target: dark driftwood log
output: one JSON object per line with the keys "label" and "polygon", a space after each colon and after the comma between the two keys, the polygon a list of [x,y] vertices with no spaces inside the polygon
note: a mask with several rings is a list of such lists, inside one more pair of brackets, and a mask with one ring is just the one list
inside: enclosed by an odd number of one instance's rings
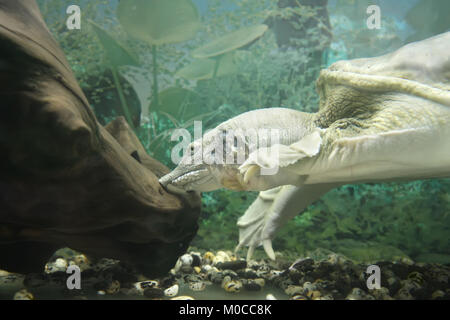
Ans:
{"label": "dark driftwood log", "polygon": [[186,248],[196,233],[200,204],[199,195],[192,195],[187,199],[182,199],[166,192],[159,184],[157,176],[167,173],[168,169],[147,155],[136,137],[121,117],[105,128],[98,123],[61,50],[46,28],[36,3],[31,0],[0,0],[0,268],[18,272],[42,271],[45,263],[55,249],[66,246],[94,256],[115,258],[132,263],[147,275],[158,275],[167,272]]}

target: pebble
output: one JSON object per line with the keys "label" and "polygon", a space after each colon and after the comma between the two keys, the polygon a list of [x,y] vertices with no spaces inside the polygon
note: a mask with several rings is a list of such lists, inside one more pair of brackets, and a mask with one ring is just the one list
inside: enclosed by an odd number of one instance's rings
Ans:
{"label": "pebble", "polygon": [[445,292],[441,291],[443,290],[438,290],[433,292],[431,297],[433,300],[437,300],[441,299],[445,297]]}
{"label": "pebble", "polygon": [[321,297],[321,295],[320,291],[316,290],[312,291],[310,291],[307,293],[307,297],[313,300],[317,299],[317,298]]}
{"label": "pebble", "polygon": [[258,284],[262,287],[266,286],[265,285],[265,280],[262,278],[257,278],[253,280],[255,281],[254,282]]}
{"label": "pebble", "polygon": [[192,266],[188,265],[183,265],[180,267],[180,271],[183,273],[188,274],[192,272],[193,270]]}
{"label": "pebble", "polygon": [[23,289],[15,293],[13,299],[16,300],[34,300],[34,298],[33,294],[29,292],[25,289]]}
{"label": "pebble", "polygon": [[245,270],[238,270],[237,273],[239,276],[239,277],[247,279],[254,279],[258,277],[256,271],[250,268],[246,268]]}
{"label": "pebble", "polygon": [[162,289],[158,288],[146,288],[144,291],[144,296],[148,298],[155,299],[161,298],[164,296],[164,292]]}
{"label": "pebble", "polygon": [[207,264],[203,265],[201,268],[201,272],[206,273],[208,273],[213,267],[211,265]]}
{"label": "pebble", "polygon": [[249,280],[244,283],[243,282],[243,286],[246,290],[251,291],[260,291],[262,288],[262,286],[254,281],[255,280]]}
{"label": "pebble", "polygon": [[174,268],[162,278],[148,280],[131,269],[123,266],[118,260],[102,259],[96,263],[90,263],[85,255],[61,258],[48,263],[45,272],[34,274],[29,274],[24,277],[0,270],[0,284],[21,281],[27,289],[56,284],[64,290],[67,277],[64,270],[69,265],[84,265],[86,269],[83,273],[83,289],[109,295],[120,292],[129,296],[143,295],[152,299],[172,298],[183,299],[188,296],[177,297],[181,287],[185,285],[193,291],[205,290],[209,286],[220,286],[228,292],[238,292],[244,289],[249,292],[260,291],[265,285],[284,291],[283,299],[289,298],[295,300],[339,300],[343,299],[356,300],[367,300],[371,299],[384,300],[400,299],[404,300],[421,299],[450,299],[450,290],[448,286],[450,275],[450,267],[438,264],[416,263],[409,261],[386,262],[372,263],[379,265],[382,271],[381,289],[368,290],[365,283],[368,274],[364,274],[368,264],[356,263],[338,254],[321,255],[325,260],[308,257],[299,259],[292,263],[280,257],[275,262],[266,259],[245,261],[227,251],[207,252],[203,255],[199,252],[191,251],[179,257]]}
{"label": "pebble", "polygon": [[353,288],[349,295],[344,299],[349,300],[374,300],[374,298],[363,290],[359,288]]}
{"label": "pebble", "polygon": [[192,297],[188,296],[180,296],[172,298],[169,300],[196,300]]}
{"label": "pebble", "polygon": [[189,288],[193,291],[202,291],[206,288],[206,284],[204,282],[200,281],[201,282],[192,282],[189,284]]}
{"label": "pebble", "polygon": [[140,295],[143,295],[146,288],[158,288],[159,286],[159,281],[155,280],[145,280],[147,281],[143,281],[134,283],[134,286],[137,291]]}
{"label": "pebble", "polygon": [[68,261],[62,258],[57,258],[54,262],[50,262],[45,265],[45,273],[50,274],[48,273],[61,272],[65,272],[68,266]]}
{"label": "pebble", "polygon": [[368,292],[378,300],[388,300],[391,298],[389,294],[389,289],[385,287],[380,287],[380,289],[372,289]]}
{"label": "pebble", "polygon": [[293,269],[298,270],[303,272],[311,270],[313,265],[314,265],[314,260],[308,257],[306,258],[302,258],[295,261],[289,268],[291,270]]}
{"label": "pebble", "polygon": [[78,266],[82,272],[92,267],[91,263],[90,262],[87,257],[83,254],[81,254],[73,257],[72,259],[68,260],[68,264],[69,266],[74,265]]}
{"label": "pebble", "polygon": [[226,270],[224,269],[232,270],[236,270],[245,269],[247,266],[247,262],[244,260],[233,260],[235,261],[220,262],[216,264],[216,267],[219,269]]}
{"label": "pebble", "polygon": [[200,274],[202,270],[199,266],[196,266],[193,268],[196,273],[199,274]]}
{"label": "pebble", "polygon": [[304,291],[303,287],[300,286],[290,285],[285,289],[285,293],[289,296],[300,295],[304,293]]}
{"label": "pebble", "polygon": [[204,264],[211,265],[212,265],[215,259],[215,255],[211,252],[206,252],[203,257]]}
{"label": "pebble", "polygon": [[222,263],[231,261],[231,257],[224,251],[218,251],[215,256],[214,260],[213,261],[213,265],[216,265]]}
{"label": "pebble", "polygon": [[307,298],[305,296],[301,295],[295,295],[291,297],[290,300],[307,300]]}
{"label": "pebble", "polygon": [[202,265],[202,261],[201,254],[197,252],[192,252],[190,253],[191,255],[193,260],[191,265],[195,268],[196,267],[200,267]]}
{"label": "pebble", "polygon": [[240,291],[243,286],[241,281],[231,280],[228,275],[226,278],[225,276],[222,286],[225,291],[232,293],[236,293]]}
{"label": "pebble", "polygon": [[110,295],[118,293],[120,290],[120,286],[121,288],[120,282],[117,280],[113,280],[115,281],[112,281],[106,290],[105,290],[107,294],[111,294]]}
{"label": "pebble", "polygon": [[164,290],[164,295],[168,297],[173,297],[177,295],[179,291],[179,285],[177,284],[174,285]]}
{"label": "pebble", "polygon": [[183,266],[191,266],[193,262],[193,257],[189,254],[185,254],[180,257],[180,261],[182,265]]}

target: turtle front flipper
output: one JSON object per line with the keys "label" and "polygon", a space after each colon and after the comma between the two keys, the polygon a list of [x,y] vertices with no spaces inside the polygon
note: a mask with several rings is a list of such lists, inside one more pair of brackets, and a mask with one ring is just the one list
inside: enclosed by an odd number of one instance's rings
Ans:
{"label": "turtle front flipper", "polygon": [[314,185],[305,185],[299,186],[287,185],[260,192],[258,197],[246,211],[244,215],[240,217],[237,223],[239,230],[239,243],[235,251],[237,252],[242,246],[248,246],[247,260],[251,259],[255,248],[259,246],[263,245],[268,257],[275,261],[275,255],[272,248],[272,240],[279,229],[288,221],[301,212],[308,206],[321,197],[322,195],[338,185],[339,184],[316,184]]}
{"label": "turtle front flipper", "polygon": [[321,129],[317,128],[311,133],[306,135],[298,141],[289,145],[275,144],[268,147],[262,147],[257,149],[251,153],[246,161],[239,167],[241,184],[244,190],[251,190],[260,191],[288,184],[293,185],[302,185],[306,177],[295,173],[288,169],[289,166],[296,163],[302,159],[314,157],[318,155],[322,144]]}

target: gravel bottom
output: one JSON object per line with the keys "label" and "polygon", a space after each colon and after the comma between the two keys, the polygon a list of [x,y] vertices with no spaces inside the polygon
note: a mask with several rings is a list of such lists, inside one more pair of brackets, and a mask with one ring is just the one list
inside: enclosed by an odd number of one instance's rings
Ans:
{"label": "gravel bottom", "polygon": [[[194,250],[181,256],[172,270],[165,277],[149,279],[135,272],[133,268],[125,263],[110,259],[102,259],[93,263],[84,255],[68,250],[68,254],[56,255],[46,264],[44,273],[23,275],[15,274],[0,270],[0,299],[30,300],[35,299],[142,299],[187,300],[191,299],[210,300],[260,300],[264,299],[295,300],[390,300],[440,299],[450,300],[450,265],[415,263],[411,260],[374,262],[380,269],[380,288],[368,289],[367,281],[371,274],[366,272],[369,264],[356,263],[338,254],[329,253],[320,257],[302,257],[294,261],[278,256],[276,262],[265,259],[246,261],[237,257],[229,251],[216,251]],[[70,275],[65,272],[69,265],[77,265],[81,271],[81,289],[68,290],[66,281]]]}

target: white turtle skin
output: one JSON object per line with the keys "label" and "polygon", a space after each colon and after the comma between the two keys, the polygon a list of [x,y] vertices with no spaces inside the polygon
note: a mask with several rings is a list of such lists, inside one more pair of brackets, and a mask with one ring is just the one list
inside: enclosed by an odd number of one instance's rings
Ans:
{"label": "white turtle skin", "polygon": [[[285,139],[281,139],[277,154],[270,154],[263,158],[247,153],[245,162],[241,165],[201,165],[194,169],[181,163],[174,171],[159,181],[169,187],[176,178],[193,172],[202,177],[194,181],[184,181],[176,187],[182,190],[208,191],[222,187],[240,190],[252,190],[261,191],[258,197],[239,220],[240,236],[238,248],[249,245],[247,258],[251,258],[254,248],[262,244],[270,258],[275,259],[271,241],[278,229],[288,220],[300,212],[326,192],[337,186],[350,183],[407,180],[450,177],[450,31],[425,40],[409,44],[392,53],[380,57],[337,62],[322,72],[317,82],[320,99],[319,113],[308,114],[288,109],[260,109],[239,116],[222,123],[215,130],[225,127],[280,128],[289,129]],[[261,175],[260,170],[272,162],[275,156],[280,168],[275,175]],[[209,136],[202,144],[207,146],[213,143]],[[205,181],[205,174],[210,182],[206,184],[198,183],[199,179]]]}

